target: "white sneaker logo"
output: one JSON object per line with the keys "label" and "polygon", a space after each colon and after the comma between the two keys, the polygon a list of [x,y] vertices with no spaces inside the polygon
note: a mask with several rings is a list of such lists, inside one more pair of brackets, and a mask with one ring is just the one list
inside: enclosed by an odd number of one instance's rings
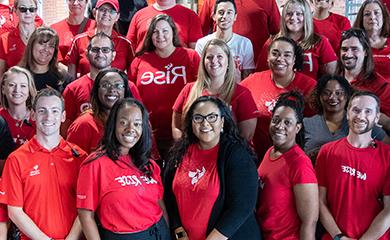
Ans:
{"label": "white sneaker logo", "polygon": [[189,171],[188,175],[191,179],[192,177],[191,184],[193,185],[197,183],[200,179],[201,178],[203,177],[206,171],[205,167],[202,167],[202,170],[196,169],[196,171],[192,172],[193,171]]}

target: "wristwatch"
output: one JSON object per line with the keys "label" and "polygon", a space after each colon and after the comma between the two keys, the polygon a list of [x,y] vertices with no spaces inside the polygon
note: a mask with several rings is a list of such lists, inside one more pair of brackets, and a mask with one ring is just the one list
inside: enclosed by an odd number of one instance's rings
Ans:
{"label": "wristwatch", "polygon": [[336,235],[333,237],[333,240],[341,240],[341,238],[347,236],[345,234],[341,233]]}
{"label": "wristwatch", "polygon": [[181,231],[176,233],[175,234],[176,239],[180,239],[186,236],[186,232],[185,231]]}

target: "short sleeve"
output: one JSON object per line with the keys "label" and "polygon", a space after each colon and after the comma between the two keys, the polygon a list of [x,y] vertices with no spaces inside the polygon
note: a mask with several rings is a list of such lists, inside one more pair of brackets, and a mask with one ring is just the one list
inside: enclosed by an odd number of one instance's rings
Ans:
{"label": "short sleeve", "polygon": [[300,155],[300,156],[290,170],[291,178],[292,185],[303,184],[317,183],[317,180],[316,175],[314,169],[310,160],[307,156],[303,155]]}
{"label": "short sleeve", "polygon": [[240,93],[237,100],[237,106],[234,113],[237,119],[237,122],[241,122],[250,119],[258,117],[258,110],[251,93],[247,88],[241,85],[237,84],[236,89],[236,91],[240,91]]}
{"label": "short sleeve", "polygon": [[329,63],[335,61],[337,61],[337,57],[329,41],[326,37],[322,37],[322,38],[319,44],[320,44],[319,59],[319,63],[320,65]]}
{"label": "short sleeve", "polygon": [[137,80],[137,75],[139,67],[139,65],[141,61],[140,57],[136,57],[132,62],[130,66],[130,68],[128,72],[128,77],[129,81],[130,81],[136,84]]}
{"label": "short sleeve", "polygon": [[187,100],[190,92],[192,88],[193,85],[191,85],[187,84],[181,91],[176,99],[176,100],[172,108],[174,112],[182,114],[180,113],[182,113]]}
{"label": "short sleeve", "polygon": [[78,178],[77,185],[77,197],[76,204],[77,208],[87,209],[93,211],[97,209],[99,198],[99,189],[100,191],[99,181],[101,172],[100,171],[100,166],[98,163],[99,159],[96,159],[91,162],[86,162],[81,166]]}
{"label": "short sleeve", "polygon": [[89,153],[91,152],[93,146],[91,146],[92,144],[91,136],[90,127],[89,123],[85,121],[85,117],[83,113],[82,115],[75,120],[69,127],[67,133],[67,141],[68,141],[75,144],[81,148],[85,151]]}
{"label": "short sleeve", "polygon": [[23,207],[24,203],[23,184],[21,169],[17,158],[12,154],[7,158],[5,165],[2,175],[2,189],[4,193],[3,197],[0,199],[1,203],[13,206],[19,207]]}
{"label": "short sleeve", "polygon": [[0,222],[7,222],[9,220],[7,210],[7,205],[4,204],[0,204]]}
{"label": "short sleeve", "polygon": [[9,33],[5,33],[0,36],[0,58],[1,60],[6,61],[7,56],[6,51],[6,47],[7,49],[5,38],[6,40],[6,34],[10,34]]}
{"label": "short sleeve", "polygon": [[327,153],[326,147],[322,147],[319,152],[317,156],[315,168],[316,173],[319,187],[320,186],[324,186],[325,187],[327,186],[326,171],[327,166],[326,165],[327,156],[326,151]]}
{"label": "short sleeve", "polygon": [[190,67],[191,69],[189,78],[189,82],[193,82],[197,80],[197,76],[200,63],[200,57],[198,53],[196,51],[192,50],[191,51],[192,53]]}
{"label": "short sleeve", "polygon": [[155,179],[158,183],[159,188],[158,199],[163,199],[164,191],[164,190],[161,177],[161,172],[160,168],[157,163],[153,160],[150,160],[151,163],[153,168],[153,179]]}
{"label": "short sleeve", "polygon": [[65,106],[66,118],[72,121],[73,122],[77,117],[77,111],[74,104],[72,104],[75,98],[73,91],[67,86],[64,91],[63,94],[64,99],[65,103]]}
{"label": "short sleeve", "polygon": [[246,39],[244,46],[244,50],[243,52],[244,54],[242,62],[242,67],[244,70],[251,69],[255,69],[254,56],[253,50],[253,46],[249,39]]}
{"label": "short sleeve", "polygon": [[141,102],[142,102],[142,98],[141,97],[138,89],[134,83],[130,81],[129,82],[128,81],[129,87],[133,97],[134,98],[140,101]]}

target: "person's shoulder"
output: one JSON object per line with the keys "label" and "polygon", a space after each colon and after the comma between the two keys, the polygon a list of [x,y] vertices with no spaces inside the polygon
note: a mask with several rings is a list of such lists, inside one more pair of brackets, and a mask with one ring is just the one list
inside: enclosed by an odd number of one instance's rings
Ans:
{"label": "person's shoulder", "polygon": [[63,25],[67,24],[66,19],[63,19],[50,25],[50,27],[56,30],[56,31],[60,30],[60,27],[65,26]]}
{"label": "person's shoulder", "polygon": [[240,41],[242,43],[246,43],[246,44],[250,43],[251,45],[251,43],[250,39],[242,35],[235,33],[233,33],[233,39],[237,41]]}
{"label": "person's shoulder", "polygon": [[80,114],[81,115],[77,117],[71,125],[76,126],[84,126],[95,125],[95,119],[91,110],[88,110],[84,112]]}
{"label": "person's shoulder", "polygon": [[265,79],[269,76],[271,76],[271,71],[269,70],[264,70],[266,71],[256,72],[255,72],[251,74],[241,82],[239,83],[243,86],[247,87],[255,82],[259,82],[264,80]]}
{"label": "person's shoulder", "polygon": [[308,127],[313,127],[318,125],[321,120],[322,116],[318,114],[315,115],[310,117],[306,117],[303,119],[303,123],[306,129],[307,126]]}
{"label": "person's shoulder", "polygon": [[333,22],[338,23],[336,24],[343,23],[349,22],[349,19],[346,17],[333,12],[330,13],[330,18],[332,18]]}

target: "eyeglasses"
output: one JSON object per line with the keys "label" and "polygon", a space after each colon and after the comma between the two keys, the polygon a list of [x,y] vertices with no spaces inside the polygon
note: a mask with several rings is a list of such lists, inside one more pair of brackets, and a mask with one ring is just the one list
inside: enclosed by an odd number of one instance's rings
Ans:
{"label": "eyeglasses", "polygon": [[345,93],[343,90],[329,91],[326,90],[322,92],[321,95],[325,97],[329,98],[333,95],[337,97],[342,97],[346,94]]}
{"label": "eyeglasses", "polygon": [[37,9],[36,7],[18,7],[18,10],[22,13],[26,13],[28,11],[31,13],[35,13]]}
{"label": "eyeglasses", "polygon": [[197,124],[203,123],[204,119],[205,120],[209,123],[215,123],[217,120],[219,116],[219,115],[215,113],[211,113],[205,116],[198,114],[194,114],[192,117],[192,121],[195,123],[199,123]]}
{"label": "eyeglasses", "polygon": [[110,13],[112,15],[117,13],[117,11],[113,8],[105,8],[101,7],[97,9],[99,10],[98,11],[102,12],[103,13]]}
{"label": "eyeglasses", "polygon": [[88,51],[90,51],[96,54],[100,52],[100,51],[105,54],[107,54],[115,50],[109,47],[92,47],[88,49],[90,50]]}
{"label": "eyeglasses", "polygon": [[115,89],[120,90],[124,89],[125,85],[122,83],[116,83],[112,84],[108,82],[105,82],[101,84],[100,83],[99,87],[107,90],[110,89],[114,88]]}

